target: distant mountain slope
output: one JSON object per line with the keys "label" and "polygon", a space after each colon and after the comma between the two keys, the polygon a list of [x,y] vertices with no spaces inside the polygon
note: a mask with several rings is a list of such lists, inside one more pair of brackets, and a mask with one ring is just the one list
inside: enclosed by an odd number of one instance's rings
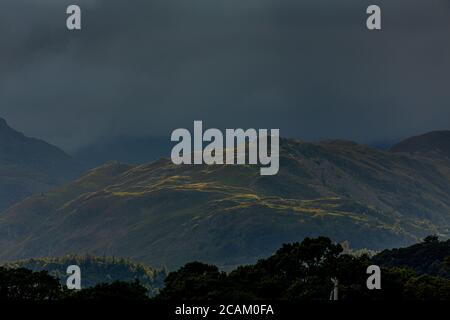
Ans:
{"label": "distant mountain slope", "polygon": [[32,194],[46,191],[57,186],[67,179],[73,177],[78,173],[77,164],[65,153],[61,150],[41,140],[27,137],[11,128],[8,125],[4,119],[0,118],[0,211]]}
{"label": "distant mountain slope", "polygon": [[66,286],[67,276],[66,270],[71,265],[75,265],[79,266],[81,270],[82,282],[81,281],[82,288],[92,287],[101,283],[110,283],[117,281],[133,282],[137,280],[148,289],[150,295],[156,294],[163,284],[166,273],[164,270],[158,270],[127,259],[119,259],[112,257],[78,256],[65,256],[58,258],[45,258],[24,260],[8,263],[3,267],[12,268],[25,268],[34,271],[48,271],[50,275],[60,279],[61,283]]}
{"label": "distant mountain slope", "polygon": [[401,142],[393,146],[390,150],[394,152],[402,152],[414,154],[426,155],[434,157],[439,156],[445,157],[450,159],[450,131],[434,131],[420,136],[412,137]]}
{"label": "distant mountain slope", "polygon": [[5,120],[0,117],[0,164],[15,165],[37,170],[50,174],[54,174],[66,170],[65,165],[71,160],[68,155],[58,148],[38,139],[27,137],[21,133],[9,127]]}
{"label": "distant mountain slope", "polygon": [[429,234],[449,235],[450,219],[450,174],[448,163],[432,159],[376,150],[350,142],[330,141],[314,144],[293,140],[281,140],[280,174],[273,176],[260,176],[258,166],[175,166],[166,158],[147,165],[130,166],[112,162],[91,171],[73,183],[45,195],[36,195],[5,211],[0,217],[0,261],[13,260],[44,256],[59,256],[70,253],[89,253],[100,255],[126,256],[156,266],[176,267],[188,261],[197,260],[218,264],[227,267],[249,262],[271,254],[283,243],[298,241],[307,236],[326,235],[337,241],[349,240],[353,247],[379,249],[410,244]]}

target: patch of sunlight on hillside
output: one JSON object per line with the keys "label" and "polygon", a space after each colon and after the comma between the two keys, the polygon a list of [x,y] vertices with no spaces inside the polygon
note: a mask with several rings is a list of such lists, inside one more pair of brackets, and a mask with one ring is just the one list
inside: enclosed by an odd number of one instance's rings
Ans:
{"label": "patch of sunlight on hillside", "polygon": [[111,192],[112,195],[119,197],[125,197],[138,196],[142,196],[149,192],[145,191],[135,192],[127,192],[123,191],[121,192]]}

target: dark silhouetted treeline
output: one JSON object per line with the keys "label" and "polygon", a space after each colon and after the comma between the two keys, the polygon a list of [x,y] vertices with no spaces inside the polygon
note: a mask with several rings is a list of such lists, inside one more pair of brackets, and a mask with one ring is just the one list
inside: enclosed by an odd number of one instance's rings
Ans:
{"label": "dark silhouetted treeline", "polygon": [[9,263],[4,266],[10,268],[23,268],[35,271],[47,271],[52,276],[59,279],[63,286],[66,282],[68,276],[66,272],[68,265],[78,265],[82,271],[82,288],[90,288],[100,284],[109,284],[117,281],[128,282],[133,282],[136,280],[149,291],[149,296],[154,296],[163,285],[164,280],[168,272],[164,269],[156,269],[128,259],[111,257],[101,257],[89,255],[79,256],[71,255],[56,258],[52,257],[21,260]]}
{"label": "dark silhouetted treeline", "polygon": [[[115,281],[111,283],[98,284],[92,287],[76,291],[68,291],[56,277],[52,277],[45,271],[34,272],[23,268],[0,268],[0,299],[24,300],[136,300],[179,301],[228,300],[235,301],[280,300],[295,301],[328,300],[334,288],[333,279],[338,281],[339,300],[351,301],[366,300],[450,300],[449,258],[450,249],[449,242],[440,242],[436,237],[430,236],[421,243],[407,248],[384,251],[372,258],[367,255],[355,255],[344,253],[341,245],[332,243],[330,239],[324,237],[304,239],[301,243],[285,244],[275,254],[252,265],[241,266],[229,273],[221,271],[218,267],[197,262],[191,262],[165,277],[164,286],[156,297],[150,298],[152,292],[140,283],[138,278],[132,281]],[[366,283],[368,278],[367,267],[374,264],[381,266],[381,290],[368,290]]]}
{"label": "dark silhouetted treeline", "polygon": [[450,240],[440,242],[437,236],[429,236],[422,242],[406,248],[387,250],[383,251],[374,257],[373,262],[388,267],[404,267],[409,268],[421,274],[433,275],[450,279]]}
{"label": "dark silhouetted treeline", "polygon": [[[269,258],[261,260],[254,265],[242,266],[228,274],[219,270],[217,267],[196,262],[187,264],[178,271],[170,273],[165,281],[165,286],[156,299],[169,300],[305,300],[328,300],[334,286],[331,279],[338,279],[339,300],[450,300],[450,280],[442,277],[416,273],[409,265],[385,267],[383,260],[387,253],[371,258],[367,255],[357,256],[343,253],[342,245],[334,244],[327,238],[321,237],[316,239],[307,238],[300,243],[289,244],[285,245]],[[379,261],[381,268],[381,290],[368,290],[366,283],[368,278],[367,267]],[[443,244],[432,237],[428,237],[421,246],[425,246],[430,250],[429,259],[436,259],[431,253],[436,251]],[[450,252],[447,241],[447,254]],[[429,239],[435,239],[431,244]],[[426,260],[427,254],[421,260]],[[448,258],[442,260],[448,262]]]}

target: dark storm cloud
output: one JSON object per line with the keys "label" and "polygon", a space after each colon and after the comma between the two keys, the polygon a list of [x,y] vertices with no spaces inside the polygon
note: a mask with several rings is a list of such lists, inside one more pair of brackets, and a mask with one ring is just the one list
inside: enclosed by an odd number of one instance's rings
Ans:
{"label": "dark storm cloud", "polygon": [[[345,138],[366,142],[395,139],[433,129],[450,128],[450,40],[450,8],[448,0],[376,1],[383,9],[383,32],[368,32],[365,28],[365,9],[372,1],[348,0],[341,1],[323,0],[163,0],[129,1],[3,0],[0,4],[0,115],[27,134],[41,137],[70,150],[103,137],[122,135],[142,135],[169,136],[172,130],[179,127],[190,127],[195,119],[205,120],[207,127],[257,127],[280,128],[283,135],[308,139]],[[83,31],[69,33],[65,28],[65,10],[68,4],[80,4],[83,11]]]}

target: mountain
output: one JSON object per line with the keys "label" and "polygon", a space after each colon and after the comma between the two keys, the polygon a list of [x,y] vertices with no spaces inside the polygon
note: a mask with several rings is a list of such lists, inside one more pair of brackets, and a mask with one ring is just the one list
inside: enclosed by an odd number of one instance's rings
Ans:
{"label": "mountain", "polygon": [[0,118],[0,211],[32,194],[43,192],[47,191],[59,185],[70,177],[74,176],[78,173],[76,163],[65,153],[61,150],[41,140],[27,137],[11,128],[4,119]]}
{"label": "mountain", "polygon": [[281,139],[280,172],[275,176],[260,176],[259,166],[231,166],[175,165],[168,159],[161,159],[150,164],[135,166],[111,162],[90,171],[74,182],[48,193],[31,197],[2,213],[0,221],[0,260],[4,261],[47,256],[60,256],[71,253],[130,257],[153,266],[177,267],[189,261],[197,260],[230,268],[238,264],[251,263],[262,257],[272,254],[281,244],[298,241],[307,236],[325,235],[339,242],[348,240],[354,248],[382,249],[412,244],[432,233],[448,237],[450,233],[450,163],[432,158],[378,150],[348,141],[326,141],[315,144],[294,140]]}
{"label": "mountain", "polygon": [[450,131],[434,131],[423,135],[412,137],[401,142],[393,146],[390,150],[393,152],[401,152],[408,153],[425,156],[436,157],[442,157],[450,159]]}

